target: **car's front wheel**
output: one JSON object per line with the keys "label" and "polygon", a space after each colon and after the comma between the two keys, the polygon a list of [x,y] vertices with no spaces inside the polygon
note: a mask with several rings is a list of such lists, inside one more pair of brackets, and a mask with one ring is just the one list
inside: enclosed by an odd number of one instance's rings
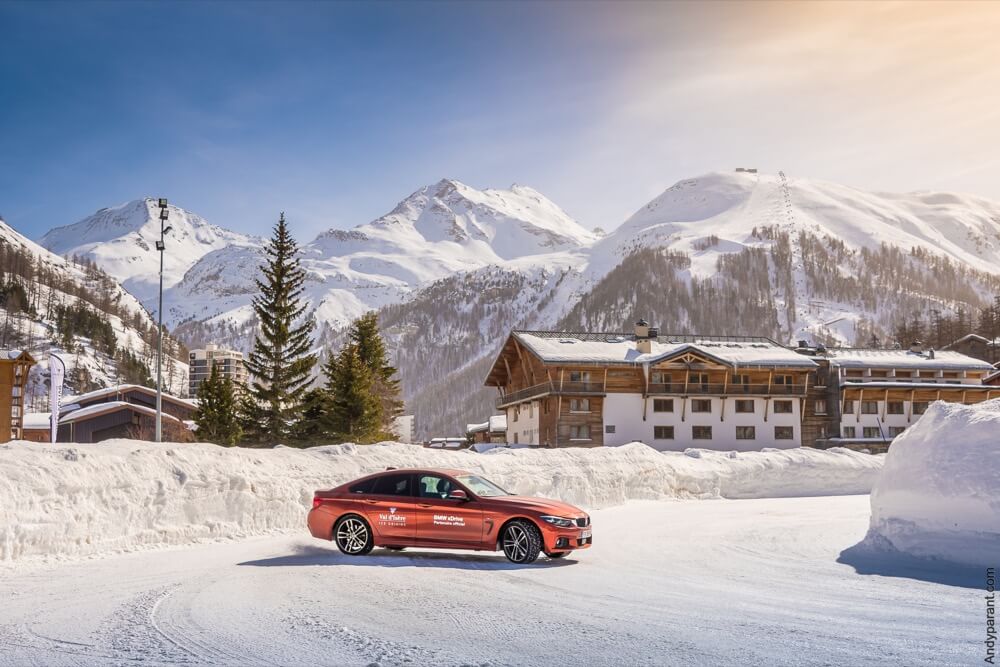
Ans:
{"label": "car's front wheel", "polygon": [[537,527],[527,520],[518,519],[511,522],[505,527],[501,540],[501,545],[506,556],[511,562],[519,564],[526,564],[534,562],[538,557],[542,548],[542,540],[541,535]]}
{"label": "car's front wheel", "polygon": [[372,531],[364,519],[356,515],[347,515],[340,518],[337,522],[334,529],[334,538],[341,552],[348,555],[363,555],[369,553],[374,545]]}

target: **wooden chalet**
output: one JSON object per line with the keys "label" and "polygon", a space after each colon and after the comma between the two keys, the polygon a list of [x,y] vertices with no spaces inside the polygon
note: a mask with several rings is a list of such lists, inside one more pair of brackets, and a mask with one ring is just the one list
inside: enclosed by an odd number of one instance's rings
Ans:
{"label": "wooden chalet", "polygon": [[661,450],[681,450],[691,447],[736,450],[800,446],[802,434],[801,413],[818,365],[811,359],[764,337],[661,335],[642,320],[631,333],[512,331],[489,371],[485,384],[498,388],[497,409],[507,413],[507,442],[556,447],[618,445],[638,440]]}

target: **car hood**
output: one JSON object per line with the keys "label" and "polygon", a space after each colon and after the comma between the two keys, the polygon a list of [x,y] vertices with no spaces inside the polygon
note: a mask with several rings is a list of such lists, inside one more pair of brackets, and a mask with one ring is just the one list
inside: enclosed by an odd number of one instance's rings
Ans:
{"label": "car hood", "polygon": [[521,510],[531,510],[558,516],[573,517],[585,515],[584,511],[572,505],[557,500],[515,495],[490,498],[489,502],[503,508],[515,508]]}

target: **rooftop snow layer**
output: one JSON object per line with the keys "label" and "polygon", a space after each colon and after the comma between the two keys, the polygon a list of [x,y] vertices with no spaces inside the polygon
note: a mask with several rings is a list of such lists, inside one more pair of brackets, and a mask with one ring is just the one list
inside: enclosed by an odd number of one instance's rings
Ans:
{"label": "rooftop snow layer", "polygon": [[[105,412],[113,411],[124,408],[128,408],[149,416],[156,416],[156,410],[152,408],[132,403],[121,401],[113,401],[95,404],[74,410],[60,417],[60,424],[72,423],[86,417]],[[176,417],[164,412],[161,416],[165,419],[180,422]]]}
{"label": "rooftop snow layer", "polygon": [[590,334],[583,336],[573,333],[560,334],[552,332],[513,332],[518,340],[547,362],[568,363],[651,364],[688,351],[704,354],[736,367],[764,366],[813,368],[817,365],[809,358],[765,338],[727,340],[709,336],[701,340],[696,336],[689,336],[682,342],[670,342],[670,337],[662,336],[651,342],[651,353],[645,354],[638,351],[636,341],[622,334]]}
{"label": "rooftop snow layer", "polygon": [[933,370],[992,370],[992,366],[988,363],[954,351],[946,350],[934,350],[934,357],[930,358],[929,353],[917,353],[907,350],[865,349],[835,349],[829,351],[827,356],[832,366],[848,368],[876,367],[899,368],[915,368]]}

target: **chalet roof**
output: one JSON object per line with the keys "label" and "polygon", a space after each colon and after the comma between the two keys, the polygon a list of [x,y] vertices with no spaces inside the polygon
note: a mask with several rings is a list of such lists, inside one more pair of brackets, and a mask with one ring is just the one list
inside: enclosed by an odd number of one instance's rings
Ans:
{"label": "chalet roof", "polygon": [[[155,409],[144,406],[122,401],[112,401],[92,405],[75,410],[61,417],[59,421],[60,424],[72,423],[84,419],[125,409],[132,410],[145,415],[155,417],[156,413]],[[162,413],[162,417],[166,420],[179,422],[182,421],[166,413]]]}
{"label": "chalet roof", "polygon": [[988,363],[951,350],[935,350],[931,359],[930,352],[917,353],[906,349],[874,349],[842,348],[829,350],[824,357],[829,359],[831,365],[846,368],[866,368],[870,367],[905,368],[936,370],[991,370],[992,366]]}
{"label": "chalet roof", "polygon": [[[125,393],[132,391],[139,391],[155,397],[156,392],[155,389],[135,384],[123,384],[115,386],[104,388],[85,393],[80,395],[67,397],[66,402],[61,405],[68,408],[71,405],[78,404]],[[197,406],[195,401],[188,399],[182,399],[171,395],[164,392],[162,395],[163,399],[186,405],[193,408]]]}
{"label": "chalet roof", "polygon": [[21,360],[28,361],[35,364],[35,360],[27,351],[19,350],[14,350],[0,349],[0,360],[16,361]]}
{"label": "chalet roof", "polygon": [[651,342],[651,353],[639,353],[634,335],[619,333],[598,333],[513,331],[512,336],[544,361],[552,363],[593,363],[639,365],[654,363],[691,351],[716,359],[723,363],[736,367],[790,367],[813,368],[818,365],[808,357],[765,337],[680,335],[660,336]]}
{"label": "chalet roof", "polygon": [[946,350],[968,340],[974,340],[988,345],[989,346],[996,346],[1000,343],[1000,339],[992,340],[977,334],[969,333],[941,348]]}
{"label": "chalet roof", "polygon": [[472,433],[491,432],[495,433],[500,432],[505,432],[507,428],[507,420],[506,415],[492,415],[487,422],[476,424],[467,424],[467,433]]}
{"label": "chalet roof", "polygon": [[24,414],[22,421],[22,425],[23,429],[46,429],[50,428],[51,422],[51,412],[29,412]]}

